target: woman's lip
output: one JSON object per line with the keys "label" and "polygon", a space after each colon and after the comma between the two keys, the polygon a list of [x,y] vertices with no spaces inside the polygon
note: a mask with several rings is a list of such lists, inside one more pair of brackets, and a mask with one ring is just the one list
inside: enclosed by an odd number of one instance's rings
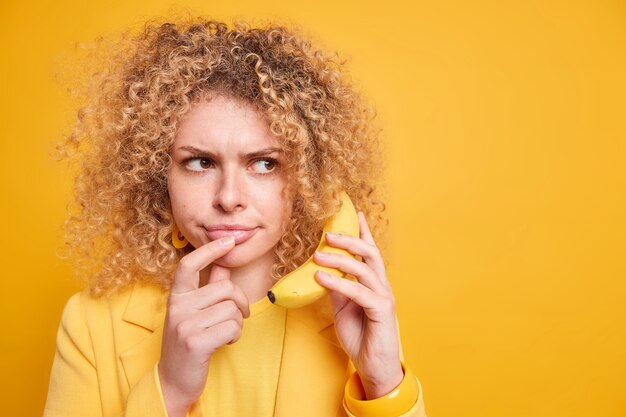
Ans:
{"label": "woman's lip", "polygon": [[219,239],[225,237],[230,236],[234,236],[235,240],[235,244],[240,244],[246,241],[252,237],[258,230],[258,228],[253,228],[249,229],[216,229],[206,230],[206,234],[211,241]]}

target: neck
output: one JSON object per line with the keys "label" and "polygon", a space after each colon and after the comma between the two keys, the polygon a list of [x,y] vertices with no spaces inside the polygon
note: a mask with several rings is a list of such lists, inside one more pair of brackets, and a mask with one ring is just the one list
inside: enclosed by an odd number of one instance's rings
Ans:
{"label": "neck", "polygon": [[[257,262],[240,267],[236,267],[230,268],[230,280],[242,290],[248,299],[248,302],[251,304],[264,298],[275,282],[271,277],[271,268],[274,262],[274,258],[267,258],[259,259]],[[200,272],[200,286],[205,286],[209,279],[211,266],[209,266]]]}

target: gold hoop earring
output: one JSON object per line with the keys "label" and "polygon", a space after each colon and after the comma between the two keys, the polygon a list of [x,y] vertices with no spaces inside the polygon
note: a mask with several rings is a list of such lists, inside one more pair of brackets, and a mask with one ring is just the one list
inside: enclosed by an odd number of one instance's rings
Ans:
{"label": "gold hoop earring", "polygon": [[172,243],[175,248],[180,249],[184,248],[189,243],[186,239],[181,233],[177,226],[174,224],[172,228]]}

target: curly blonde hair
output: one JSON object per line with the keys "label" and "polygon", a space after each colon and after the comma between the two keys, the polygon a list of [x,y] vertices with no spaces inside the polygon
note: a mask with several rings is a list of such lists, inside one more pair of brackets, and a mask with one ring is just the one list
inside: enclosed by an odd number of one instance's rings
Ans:
{"label": "curly blonde hair", "polygon": [[293,214],[286,232],[275,248],[276,260],[271,274],[276,279],[295,268],[309,257],[319,242],[324,221],[339,209],[339,191],[346,190],[357,208],[365,212],[377,240],[384,222],[384,205],[380,197],[381,149],[378,138],[380,130],[374,126],[375,111],[360,95],[347,77],[345,63],[317,48],[297,33],[275,24],[256,29],[245,23],[225,24],[214,20],[195,20],[175,23],[148,23],[140,34],[122,36],[107,53],[106,67],[90,75],[90,94],[79,110],[77,120],[62,149],[79,163],[75,186],[75,204],[66,223],[66,241],[79,273],[94,296],[111,294],[135,282],[152,282],[168,290],[178,261],[189,249],[177,250],[170,243],[173,220],[167,188],[167,172],[171,161],[169,153],[178,123],[196,101],[213,93],[227,94],[250,103],[266,117],[272,132],[279,138],[287,160],[286,168],[293,179]]}

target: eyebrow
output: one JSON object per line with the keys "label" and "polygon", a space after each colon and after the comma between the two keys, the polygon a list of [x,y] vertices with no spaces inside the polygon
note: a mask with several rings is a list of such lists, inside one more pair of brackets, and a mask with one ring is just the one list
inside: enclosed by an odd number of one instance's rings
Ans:
{"label": "eyebrow", "polygon": [[[248,159],[257,157],[264,156],[277,152],[282,154],[282,149],[275,147],[270,147],[268,148],[264,148],[259,150],[244,154],[240,154],[240,157]],[[187,151],[194,154],[206,155],[210,157],[215,159],[216,155],[209,151],[205,150],[192,146],[183,146],[176,149],[181,150]]]}

